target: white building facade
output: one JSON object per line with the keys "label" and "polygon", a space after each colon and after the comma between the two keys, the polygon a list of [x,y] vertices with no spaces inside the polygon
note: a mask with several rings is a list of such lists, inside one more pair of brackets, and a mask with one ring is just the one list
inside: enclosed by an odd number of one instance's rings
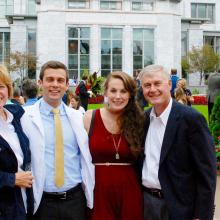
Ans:
{"label": "white building facade", "polygon": [[[133,75],[145,66],[154,63],[164,65],[167,69],[176,68],[179,74],[181,73],[181,57],[194,45],[201,45],[206,42],[212,45],[214,49],[220,53],[220,42],[219,38],[220,34],[220,16],[216,12],[220,7],[220,0],[125,0],[0,0],[0,21],[0,63],[4,61],[10,52],[17,51],[35,54],[38,58],[38,67],[50,60],[58,60],[66,64],[70,73],[70,78],[79,79],[83,73],[98,71],[102,76],[106,76],[110,72],[116,70],[122,70]],[[39,73],[39,68],[35,76],[33,74],[29,77],[37,77]]]}

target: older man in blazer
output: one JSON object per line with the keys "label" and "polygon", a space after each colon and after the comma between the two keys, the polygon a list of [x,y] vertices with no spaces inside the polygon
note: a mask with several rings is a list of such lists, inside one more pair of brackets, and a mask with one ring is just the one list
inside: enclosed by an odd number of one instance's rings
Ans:
{"label": "older man in blazer", "polygon": [[[85,215],[86,207],[86,199],[88,208],[93,208],[94,169],[88,146],[88,137],[83,125],[82,114],[75,110],[66,106],[62,101],[62,97],[68,88],[68,72],[66,66],[60,62],[56,61],[49,61],[42,66],[40,73],[40,78],[39,83],[43,91],[43,97],[33,105],[25,108],[26,111],[32,124],[33,129],[31,132],[35,135],[30,140],[31,150],[33,155],[39,159],[32,164],[33,168],[34,182],[33,188],[35,199],[35,213],[33,218],[37,220],[65,219],[74,220],[82,220],[86,219]],[[62,127],[59,136],[62,132],[62,151],[57,152],[57,139],[55,126],[56,122],[54,114],[58,114]],[[61,156],[63,166],[57,168],[57,162],[61,160],[57,159],[57,155]],[[57,113],[52,109],[58,109],[60,113]],[[61,169],[62,173],[55,178]]]}
{"label": "older man in blazer", "polygon": [[155,65],[151,65],[144,68],[141,73],[141,80],[144,96],[153,105],[146,113],[146,138],[144,144],[145,158],[142,165],[142,182],[144,194],[144,208],[145,220],[190,220],[194,219],[207,220],[212,220],[214,211],[214,199],[216,183],[216,161],[213,140],[203,116],[193,109],[178,103],[172,99],[170,93],[171,83],[169,74],[166,72],[163,66]]}
{"label": "older man in blazer", "polygon": [[207,96],[208,102],[208,108],[209,120],[210,118],[211,112],[214,105],[215,99],[219,94],[220,96],[220,69],[215,73],[211,74],[208,79],[208,92]]}

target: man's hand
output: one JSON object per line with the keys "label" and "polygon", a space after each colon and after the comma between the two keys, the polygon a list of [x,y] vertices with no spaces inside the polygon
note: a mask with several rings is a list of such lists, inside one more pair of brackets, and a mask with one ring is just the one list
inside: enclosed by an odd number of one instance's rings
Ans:
{"label": "man's hand", "polygon": [[25,172],[21,171],[23,172],[17,172],[15,175],[15,185],[20,187],[29,188],[32,186],[33,181],[33,177],[31,172],[29,171]]}

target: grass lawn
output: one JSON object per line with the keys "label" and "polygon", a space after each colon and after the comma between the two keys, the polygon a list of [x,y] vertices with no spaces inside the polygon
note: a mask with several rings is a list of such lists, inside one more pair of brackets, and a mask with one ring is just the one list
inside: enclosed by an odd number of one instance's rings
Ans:
{"label": "grass lawn", "polygon": [[193,108],[200,112],[202,115],[203,113],[204,118],[205,117],[208,123],[208,106],[206,105],[193,105]]}
{"label": "grass lawn", "polygon": [[[200,112],[202,114],[203,114],[207,121],[208,123],[208,106],[206,105],[193,105],[193,108]],[[88,109],[95,109],[103,107],[103,104],[89,104],[88,107]]]}

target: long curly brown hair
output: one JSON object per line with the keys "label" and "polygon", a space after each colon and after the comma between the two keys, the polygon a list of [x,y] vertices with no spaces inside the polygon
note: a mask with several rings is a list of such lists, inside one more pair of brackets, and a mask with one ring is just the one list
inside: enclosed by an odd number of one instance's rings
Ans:
{"label": "long curly brown hair", "polygon": [[126,90],[129,92],[130,96],[129,102],[120,116],[118,120],[118,124],[120,125],[120,130],[128,142],[132,152],[134,155],[138,155],[141,150],[141,146],[142,140],[144,133],[144,113],[142,109],[140,107],[136,100],[137,87],[136,83],[131,76],[124,72],[119,71],[115,71],[108,75],[104,85],[105,92],[107,91],[109,82],[112,78],[122,80],[123,83]]}

